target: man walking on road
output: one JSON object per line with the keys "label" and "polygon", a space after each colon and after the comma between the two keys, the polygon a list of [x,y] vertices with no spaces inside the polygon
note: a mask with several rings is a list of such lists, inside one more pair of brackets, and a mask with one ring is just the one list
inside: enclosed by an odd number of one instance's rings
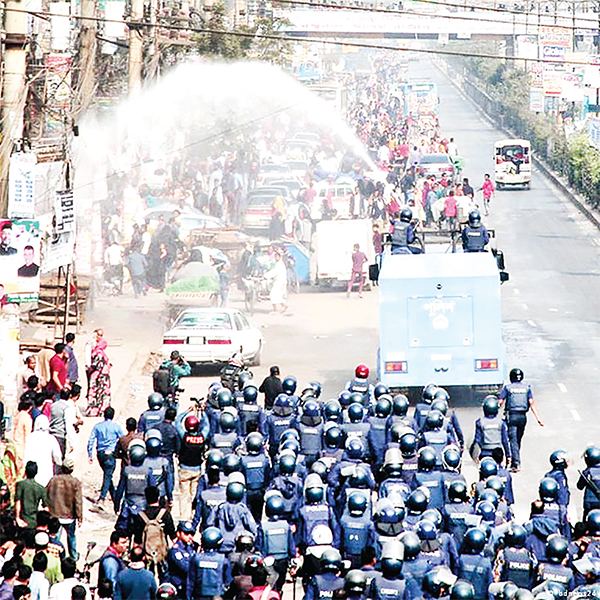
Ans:
{"label": "man walking on road", "polygon": [[359,244],[354,244],[352,256],[352,268],[351,277],[347,289],[347,297],[349,297],[355,282],[358,281],[359,289],[359,298],[362,298],[362,295],[364,283],[364,265],[368,260],[366,255],[360,251],[360,247]]}
{"label": "man walking on road", "polygon": [[259,392],[264,393],[264,400],[265,408],[268,409],[272,408],[274,402],[276,397],[283,392],[282,383],[280,377],[280,370],[278,366],[272,366],[270,369],[270,375],[264,379],[259,388]]}
{"label": "man walking on road", "polygon": [[115,412],[113,407],[108,407],[104,412],[104,421],[96,424],[91,433],[88,442],[88,461],[93,464],[93,454],[94,446],[96,446],[97,458],[100,465],[103,471],[103,481],[98,503],[92,508],[97,509],[106,509],[106,497],[109,492],[113,501],[115,490],[113,482],[113,475],[116,465],[115,451],[118,441],[124,434],[123,428],[118,424],[113,422]]}

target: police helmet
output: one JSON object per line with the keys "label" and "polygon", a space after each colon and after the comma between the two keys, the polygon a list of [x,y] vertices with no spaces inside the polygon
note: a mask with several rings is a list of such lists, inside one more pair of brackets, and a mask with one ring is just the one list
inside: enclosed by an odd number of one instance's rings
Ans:
{"label": "police helmet", "polygon": [[477,503],[475,507],[475,514],[480,517],[484,523],[494,524],[496,517],[496,509],[493,503],[489,501],[485,500]]}
{"label": "police helmet", "polygon": [[369,369],[366,365],[362,364],[359,364],[355,369],[355,377],[358,378],[365,379],[369,377]]}
{"label": "police helmet", "polygon": [[390,416],[392,409],[392,403],[388,396],[382,395],[377,401],[375,407],[375,415],[380,418],[386,418]]}
{"label": "police helmet", "polygon": [[434,598],[439,598],[444,595],[447,589],[447,584],[444,583],[439,576],[438,570],[434,569],[426,573],[422,583],[422,590]]}
{"label": "police helmet", "polygon": [[297,439],[293,438],[289,438],[284,441],[280,443],[279,448],[280,453],[286,450],[291,452],[296,455],[300,454],[301,447],[300,443]]}
{"label": "police helmet", "polygon": [[539,495],[540,499],[544,502],[556,502],[558,495],[559,491],[558,484],[554,478],[548,477],[544,477],[541,481],[539,485]]}
{"label": "police helmet", "polygon": [[282,393],[277,395],[274,401],[273,408],[278,408],[281,412],[286,411],[291,411],[293,407],[290,399],[288,395]]}
{"label": "police helmet", "polygon": [[135,466],[141,465],[146,457],[147,453],[145,443],[141,440],[131,440],[133,441],[129,444],[128,451],[130,463]]}
{"label": "police helmet", "polygon": [[395,443],[399,443],[402,436],[409,431],[413,431],[403,423],[394,423],[390,429],[390,433],[391,441]]}
{"label": "police helmet", "polygon": [[493,395],[489,395],[484,398],[482,407],[483,411],[485,417],[492,418],[496,417],[499,411],[499,406],[497,397]]}
{"label": "police helmet", "polygon": [[418,457],[418,470],[428,472],[426,471],[431,471],[435,468],[436,460],[436,455],[434,449],[428,446],[425,446],[419,450]]}
{"label": "police helmet", "polygon": [[264,438],[260,432],[252,432],[247,436],[246,441],[246,447],[249,454],[258,454],[262,451],[264,442]]}
{"label": "police helmet", "polygon": [[401,453],[398,448],[390,448],[385,452],[383,468],[385,473],[388,477],[396,475],[397,476],[401,474],[403,461]]}
{"label": "police helmet", "polygon": [[600,464],[600,448],[596,446],[589,446],[585,451],[583,456],[587,467],[594,467]]}
{"label": "police helmet", "polygon": [[459,580],[454,583],[451,589],[450,600],[473,600],[475,595],[474,586],[469,582],[465,580]]}
{"label": "police helmet", "polygon": [[240,456],[234,453],[230,453],[225,456],[223,463],[223,474],[228,475],[235,472],[241,472],[242,467],[241,462]]}
{"label": "police helmet", "polygon": [[589,535],[595,536],[600,534],[600,509],[592,509],[588,514],[585,522],[587,531]]}
{"label": "police helmet", "polygon": [[506,485],[504,479],[498,476],[490,476],[486,481],[486,488],[493,490],[497,494],[499,498],[503,497],[505,490]]}
{"label": "police helmet", "polygon": [[400,220],[401,222],[410,223],[412,220],[413,216],[412,211],[408,208],[404,208],[400,213]]}
{"label": "police helmet", "polygon": [[238,376],[238,384],[240,389],[243,390],[248,385],[250,381],[253,377],[252,373],[248,371],[242,371]]}
{"label": "police helmet", "polygon": [[164,404],[164,398],[161,393],[156,392],[152,392],[148,397],[148,404],[149,408],[153,410],[157,410],[162,408]]}
{"label": "police helmet", "polygon": [[550,455],[549,460],[552,467],[556,469],[566,469],[568,465],[568,454],[563,450],[556,450]]}
{"label": "police helmet", "polygon": [[350,458],[355,460],[360,459],[364,456],[365,448],[363,441],[359,438],[349,438],[346,443],[346,451],[349,457]]}
{"label": "police helmet", "polygon": [[322,390],[322,386],[320,382],[316,381],[310,381],[308,389],[312,390],[312,394],[315,399],[317,399],[321,396]]}
{"label": "police helmet", "polygon": [[364,493],[360,492],[352,492],[348,498],[347,504],[350,515],[355,516],[359,516],[364,514],[367,508],[367,498]]}
{"label": "police helmet", "polygon": [[352,392],[350,395],[350,401],[349,405],[351,406],[353,403],[357,403],[363,405],[364,405],[365,401],[365,396],[363,393],[356,391],[358,392]]}
{"label": "police helmet", "polygon": [[412,560],[416,558],[419,554],[421,549],[421,541],[415,532],[411,531],[407,531],[402,534],[400,538],[404,548],[404,560]]}
{"label": "police helmet", "polygon": [[433,395],[432,402],[438,400],[445,400],[448,405],[450,401],[450,396],[448,392],[443,388],[439,387],[437,387],[434,392]]}
{"label": "police helmet", "polygon": [[156,438],[160,440],[162,443],[163,439],[161,431],[155,428],[150,428],[152,429],[147,430],[144,435],[144,440],[146,441],[152,438]]}
{"label": "police helmet", "polygon": [[208,402],[211,407],[218,409],[219,407],[219,403],[217,398],[217,394],[219,390],[223,388],[222,384],[219,382],[213,382],[208,389]]}
{"label": "police helmet", "polygon": [[442,462],[446,470],[451,471],[456,471],[459,469],[461,462],[461,453],[458,447],[453,444],[450,444],[444,448],[442,455]]}
{"label": "police helmet", "polygon": [[256,572],[264,568],[262,555],[256,554],[250,554],[246,559],[243,566],[243,574],[248,576],[252,576]]}
{"label": "police helmet", "polygon": [[176,587],[172,583],[166,582],[163,583],[157,588],[156,595],[157,600],[173,600],[177,599],[178,595]]}
{"label": "police helmet", "polygon": [[400,558],[396,557],[386,557],[381,558],[381,570],[384,577],[388,579],[395,579],[400,577],[402,569],[403,562]]}
{"label": "police helmet", "polygon": [[433,383],[429,383],[423,388],[422,395],[422,399],[424,403],[431,404],[436,391],[439,389],[437,385]]}
{"label": "police helmet", "polygon": [[393,415],[401,417],[405,417],[408,411],[409,406],[409,402],[407,398],[404,394],[398,394],[393,397]]}
{"label": "police helmet", "polygon": [[421,514],[427,509],[428,501],[427,496],[422,489],[416,488],[409,496],[406,501],[406,506],[409,512],[415,514]]}
{"label": "police helmet", "polygon": [[362,595],[366,591],[367,583],[366,575],[362,570],[356,569],[352,569],[346,574],[344,586],[347,593],[351,595]]}
{"label": "police helmet", "polygon": [[194,433],[198,431],[199,427],[199,422],[198,418],[194,415],[190,415],[185,418],[184,422],[184,426],[185,430],[189,433]]}
{"label": "police helmet", "polygon": [[324,491],[323,486],[314,486],[306,487],[304,492],[306,501],[309,504],[317,504],[322,502],[324,497]]}
{"label": "police helmet", "polygon": [[317,475],[322,481],[324,483],[327,481],[328,471],[327,465],[321,460],[316,460],[311,467],[311,474]]}
{"label": "police helmet", "polygon": [[375,399],[377,400],[380,396],[389,394],[389,390],[387,386],[380,382],[374,386],[374,390],[373,391]]}
{"label": "police helmet", "polygon": [[297,387],[297,381],[293,376],[288,376],[283,380],[282,384],[282,388],[285,393],[289,395],[295,394]]}
{"label": "police helmet", "polygon": [[466,502],[468,499],[467,487],[464,481],[460,480],[455,480],[450,483],[448,490],[448,497],[450,501],[455,503],[462,502]]}
{"label": "police helmet", "polygon": [[422,513],[421,520],[425,520],[429,521],[434,524],[438,531],[442,528],[443,524],[443,518],[439,510],[433,508],[429,508]]}
{"label": "police helmet", "polygon": [[471,227],[479,227],[481,224],[481,216],[479,212],[475,210],[469,213],[468,218],[468,222]]}
{"label": "police helmet", "polygon": [[551,534],[546,540],[546,547],[545,551],[546,557],[549,562],[557,564],[562,562],[566,558],[569,546],[568,540],[560,534]]}
{"label": "police helmet", "polygon": [[384,498],[378,501],[374,514],[373,519],[375,523],[392,524],[398,524],[404,519],[404,511],[403,507],[396,507],[389,498]]}
{"label": "police helmet", "polygon": [[193,534],[195,533],[195,529],[192,522],[187,520],[183,520],[178,523],[177,527],[177,531],[189,534]]}
{"label": "police helmet", "polygon": [[340,553],[337,549],[333,548],[328,548],[322,553],[320,561],[321,572],[337,572],[341,569],[342,563],[342,558]]}
{"label": "police helmet", "polygon": [[349,406],[351,397],[351,393],[347,390],[345,390],[339,393],[338,399],[341,405],[341,406],[345,407]]}
{"label": "police helmet", "polygon": [[209,527],[202,531],[201,537],[202,545],[203,550],[216,550],[222,545],[223,541],[223,536],[219,528],[215,527]]}
{"label": "police helmet", "polygon": [[323,415],[326,421],[338,422],[342,411],[341,405],[338,400],[333,399],[328,401],[327,401],[323,408]]}
{"label": "police helmet", "polygon": [[283,442],[287,441],[290,439],[294,439],[295,441],[299,441],[300,437],[298,430],[294,428],[289,428],[285,430],[284,430],[280,438],[280,443]]}
{"label": "police helmet", "polygon": [[162,440],[156,437],[153,437],[146,440],[146,449],[148,457],[158,457],[162,448]]}
{"label": "police helmet", "polygon": [[370,482],[367,471],[364,467],[356,466],[348,477],[348,483],[350,488],[355,489],[370,489]]}
{"label": "police helmet", "polygon": [[278,464],[280,472],[285,475],[290,475],[294,473],[296,467],[297,461],[297,457],[293,452],[289,451],[285,451],[279,456],[278,460]]}
{"label": "police helmet", "polygon": [[234,406],[234,398],[232,392],[227,388],[221,388],[217,393],[217,398],[220,410],[222,410],[225,408]]}
{"label": "police helmet", "polygon": [[524,374],[522,370],[518,368],[515,368],[510,371],[509,376],[510,381],[513,383],[522,381],[524,377]]}
{"label": "police helmet", "polygon": [[256,403],[258,398],[258,388],[253,385],[246,385],[243,389],[243,398],[244,402],[249,403]]}
{"label": "police helmet", "polygon": [[325,429],[324,436],[326,446],[331,449],[337,449],[341,448],[344,440],[344,434],[342,430],[338,426],[334,425]]}
{"label": "police helmet", "polygon": [[417,525],[416,532],[418,536],[421,541],[432,541],[436,539],[437,535],[437,528],[434,523],[428,520],[421,520]]}
{"label": "police helmet", "polygon": [[481,461],[479,467],[479,474],[480,480],[484,480],[491,476],[497,475],[498,471],[498,465],[494,459],[490,457],[484,457]]}
{"label": "police helmet", "polygon": [[233,412],[228,410],[224,410],[220,416],[220,425],[223,432],[228,433],[233,431],[237,428],[238,424],[238,420],[237,415]]}
{"label": "police helmet", "polygon": [[409,457],[413,456],[416,450],[417,444],[417,439],[415,434],[411,432],[406,432],[400,439],[400,449],[404,457]]}
{"label": "police helmet", "polygon": [[479,493],[477,498],[478,502],[487,502],[491,504],[497,510],[499,503],[499,497],[495,490],[489,488],[485,488]]}
{"label": "police helmet", "polygon": [[227,486],[226,491],[226,497],[228,502],[236,503],[241,502],[244,496],[245,490],[245,486],[241,483],[237,481],[230,481]]}
{"label": "police helmet", "polygon": [[425,422],[425,426],[427,430],[434,430],[438,429],[442,427],[444,421],[443,414],[437,410],[430,410],[427,414]]}
{"label": "police helmet", "polygon": [[282,494],[278,492],[273,492],[268,494],[265,501],[265,513],[268,518],[276,519],[281,516],[284,512],[284,500]]}
{"label": "police helmet", "polygon": [[224,455],[222,451],[217,449],[213,449],[208,452],[206,460],[206,469],[216,469],[221,470],[223,467]]}
{"label": "police helmet", "polygon": [[317,401],[313,399],[308,399],[304,405],[302,411],[302,416],[311,418],[315,418],[320,417],[320,409],[319,405]]}
{"label": "police helmet", "polygon": [[448,411],[448,403],[446,400],[439,398],[434,398],[430,408],[434,411],[438,411],[444,416],[446,416]]}
{"label": "police helmet", "polygon": [[477,527],[471,527],[465,533],[463,542],[465,553],[470,554],[478,554],[482,552],[485,546],[487,540],[486,533],[481,529]]}
{"label": "police helmet", "polygon": [[524,546],[526,539],[527,535],[526,531],[523,526],[512,522],[504,536],[505,544],[510,547],[520,548]]}

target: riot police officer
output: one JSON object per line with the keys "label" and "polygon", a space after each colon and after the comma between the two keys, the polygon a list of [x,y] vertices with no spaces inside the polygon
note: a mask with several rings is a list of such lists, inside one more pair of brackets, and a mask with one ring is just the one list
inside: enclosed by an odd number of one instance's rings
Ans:
{"label": "riot police officer", "polygon": [[207,477],[207,486],[203,489],[198,488],[198,492],[195,499],[196,503],[192,523],[195,531],[200,523],[202,531],[207,526],[208,518],[216,508],[226,501],[226,486],[222,484],[219,470],[215,468],[209,468],[206,473]]}
{"label": "riot police officer", "polygon": [[162,440],[157,437],[150,437],[146,442],[146,449],[147,455],[144,461],[143,465],[148,467],[150,471],[152,484],[158,488],[161,498],[166,500],[171,505],[173,500],[174,479],[174,475],[171,464],[167,458],[161,455],[162,445]]}
{"label": "riot police officer", "polygon": [[537,561],[534,555],[524,547],[526,539],[526,531],[522,526],[512,523],[504,536],[505,547],[498,552],[494,565],[494,581],[498,582],[503,581],[511,581],[518,587],[527,589],[531,589],[537,570]]}
{"label": "riot police officer", "polygon": [[414,228],[411,223],[413,216],[412,212],[409,208],[405,208],[400,212],[399,219],[391,219],[392,230],[390,236],[391,248],[392,254],[421,253],[421,249],[412,245],[415,243],[416,237]]}
{"label": "riot police officer", "polygon": [[584,519],[591,510],[600,508],[600,448],[596,446],[590,446],[585,451],[583,457],[586,464],[586,469],[582,472],[577,484],[577,488],[584,491],[583,505]]}
{"label": "riot police officer", "polygon": [[297,380],[292,376],[287,376],[282,382],[283,393],[288,396],[295,411],[297,410],[300,404],[300,397],[296,394],[297,386]]}
{"label": "riot police officer", "polygon": [[308,585],[306,592],[305,600],[332,600],[334,597],[334,593],[344,587],[344,579],[340,577],[340,572],[342,565],[342,558],[339,551],[335,548],[325,549],[321,556],[320,563],[320,573],[313,577]]}
{"label": "riot police officer", "polygon": [[149,409],[142,413],[138,422],[137,431],[144,434],[148,431],[164,421],[166,409],[164,407],[164,398],[159,392],[152,392],[148,398],[148,403]]}
{"label": "riot police officer", "polygon": [[443,512],[444,522],[444,530],[453,536],[459,548],[462,546],[464,536],[468,528],[467,522],[470,516],[474,514],[474,508],[469,499],[466,484],[461,481],[453,481],[448,488],[448,501],[444,506]]}
{"label": "riot police officer", "polygon": [[459,578],[469,582],[473,585],[473,600],[487,600],[488,596],[488,590],[493,581],[492,562],[483,552],[486,544],[486,535],[484,531],[476,527],[472,527],[467,530],[464,536],[463,550],[459,558],[459,565],[458,574]]}
{"label": "riot police officer", "polygon": [[340,549],[345,560],[349,560],[353,568],[357,568],[361,566],[361,555],[363,548],[374,543],[375,535],[373,524],[370,515],[367,510],[368,502],[366,494],[358,491],[353,493],[348,497],[347,504],[347,509],[342,516],[340,520],[341,540],[341,545]]}
{"label": "riot police officer", "polygon": [[305,458],[307,467],[310,468],[315,460],[319,458],[322,449],[323,419],[318,402],[314,399],[308,399],[305,403],[302,409],[302,413],[294,424],[299,433],[301,451]]}
{"label": "riot police officer", "polygon": [[121,472],[121,477],[115,495],[115,512],[120,513],[119,520],[122,529],[126,529],[127,525],[132,514],[137,514],[146,508],[145,489],[152,484],[150,468],[143,464],[146,457],[146,446],[142,440],[132,440],[128,449],[130,464],[125,466]]}
{"label": "riot police officer", "polygon": [[381,558],[380,570],[371,581],[369,590],[368,597],[374,600],[401,600],[405,599],[406,582],[402,575],[402,562],[403,548],[401,542],[396,540],[385,545],[383,551]]}
{"label": "riot police officer", "polygon": [[566,474],[566,470],[568,466],[568,454],[563,450],[556,450],[550,455],[549,459],[552,469],[544,475],[547,477],[551,477],[558,483],[558,496],[557,500],[558,504],[567,509],[570,501],[570,494],[568,480]]}
{"label": "riot police officer", "polygon": [[[407,589],[421,591],[423,580],[426,574],[430,569],[429,563],[426,558],[421,556],[421,541],[415,532],[408,531],[399,536],[404,548],[404,560],[402,569],[402,573],[406,581]],[[420,596],[412,595],[411,598],[416,598]]]}
{"label": "riot police officer", "polygon": [[510,450],[508,434],[508,428],[506,423],[499,414],[499,406],[497,398],[489,394],[483,401],[483,417],[477,419],[475,423],[475,431],[473,443],[470,452],[471,456],[476,460],[492,455],[493,450],[498,447],[503,448],[504,453],[510,460]]}
{"label": "riot police officer", "polygon": [[270,481],[271,475],[270,461],[264,451],[264,439],[261,433],[257,432],[251,432],[246,439],[246,446],[247,454],[241,457],[242,471],[245,477],[247,490],[246,499],[247,504],[251,511],[254,518],[257,523],[261,521],[264,498],[264,493]]}
{"label": "riot police officer", "polygon": [[295,418],[293,405],[290,398],[287,394],[283,393],[277,396],[274,401],[272,412],[267,416],[265,424],[269,443],[269,452],[272,458],[276,455],[280,439],[283,432],[291,427]]}
{"label": "riot police officer", "polygon": [[371,427],[370,423],[364,420],[367,414],[364,406],[357,402],[352,402],[348,408],[348,422],[343,424],[342,427],[347,439],[356,438],[361,439],[367,449],[368,446],[368,438]]}
{"label": "riot police officer", "polygon": [[481,222],[481,214],[477,211],[470,211],[468,218],[468,224],[463,229],[461,233],[462,244],[464,252],[481,252],[485,251],[485,247],[489,242],[489,234],[486,228]]}
{"label": "riot police officer", "polygon": [[239,420],[237,414],[237,410],[231,407],[229,407],[220,412],[219,419],[219,430],[213,433],[211,441],[211,447],[220,450],[225,454],[235,451],[238,445]]}
{"label": "riot police officer", "polygon": [[[368,416],[366,421],[370,426],[367,438],[370,456],[372,457],[375,471],[379,471],[383,463],[386,447],[386,437],[388,420],[392,412],[392,403],[391,399],[388,395],[384,394],[377,398],[374,409],[374,415]],[[379,386],[375,386],[376,393]]]}
{"label": "riot police officer", "polygon": [[573,570],[564,564],[568,555],[569,542],[565,537],[555,534],[548,536],[546,543],[545,560],[540,562],[538,566],[537,577],[537,585],[547,582],[551,582],[559,585],[564,594],[573,591],[575,584]]}
{"label": "riot police officer", "polygon": [[177,598],[186,598],[186,581],[191,561],[196,553],[197,545],[193,540],[195,529],[193,525],[188,521],[180,521],[177,526],[175,543],[168,550],[166,559],[167,571],[164,581],[168,582],[174,585],[177,591]]}
{"label": "riot police officer", "polygon": [[396,394],[392,400],[392,413],[389,418],[386,429],[386,441],[388,444],[391,440],[391,430],[395,425],[399,425],[407,430],[411,430],[416,433],[417,429],[415,418],[408,416],[409,400],[404,394]]}
{"label": "riot police officer", "polygon": [[264,434],[264,415],[263,410],[257,403],[259,393],[257,387],[251,384],[247,384],[243,388],[241,401],[238,405],[240,428],[242,435],[246,436],[252,432],[258,431]]}
{"label": "riot police officer", "polygon": [[435,464],[436,468],[441,469],[442,465],[442,455],[443,451],[447,445],[454,441],[447,430],[443,428],[444,422],[444,417],[440,411],[431,409],[426,417],[424,430],[420,435],[420,447],[428,446],[435,452]]}
{"label": "riot police officer", "polygon": [[524,375],[521,369],[516,368],[511,370],[509,376],[510,380],[510,384],[504,386],[500,392],[499,397],[499,403],[504,405],[504,413],[508,428],[508,435],[510,444],[511,470],[517,473],[520,469],[520,450],[522,438],[524,433],[527,420],[527,412],[531,409],[540,426],[544,426],[540,417],[535,404],[530,386],[524,384],[523,379]]}
{"label": "riot police officer", "polygon": [[388,498],[383,498],[378,500],[373,519],[376,538],[375,547],[378,564],[381,564],[381,560],[384,553],[384,548],[390,543],[398,540],[400,535],[404,530],[403,525],[403,521],[405,514],[405,510],[404,506],[396,505]]}
{"label": "riot police officer", "polygon": [[297,507],[301,501],[303,493],[302,488],[302,480],[296,473],[296,468],[297,456],[290,450],[284,450],[278,458],[279,474],[272,479],[268,489],[278,491],[283,495],[284,509],[283,517],[291,523],[295,523]]}
{"label": "riot police officer", "polygon": [[415,434],[411,432],[407,432],[401,436],[399,444],[403,460],[402,473],[402,477],[406,483],[412,486],[414,481],[414,477],[418,469],[417,438]]}
{"label": "riot police officer", "polygon": [[428,508],[442,509],[444,505],[444,500],[443,476],[440,471],[436,470],[436,454],[432,448],[425,446],[419,450],[418,457],[418,469],[414,477],[414,485],[426,487],[430,495],[428,504]]}
{"label": "riot police officer", "polygon": [[379,498],[388,498],[394,502],[397,506],[403,506],[411,492],[411,488],[402,477],[402,473],[403,461],[401,451],[397,448],[391,448],[386,451],[382,470],[383,480],[379,487],[378,494]]}

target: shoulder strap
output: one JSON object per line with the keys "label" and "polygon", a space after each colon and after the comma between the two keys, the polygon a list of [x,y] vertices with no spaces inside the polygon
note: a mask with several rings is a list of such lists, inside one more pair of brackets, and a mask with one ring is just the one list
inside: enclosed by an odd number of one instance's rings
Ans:
{"label": "shoulder strap", "polygon": [[150,522],[150,520],[147,515],[144,511],[143,511],[139,513],[139,515],[142,519],[146,525]]}

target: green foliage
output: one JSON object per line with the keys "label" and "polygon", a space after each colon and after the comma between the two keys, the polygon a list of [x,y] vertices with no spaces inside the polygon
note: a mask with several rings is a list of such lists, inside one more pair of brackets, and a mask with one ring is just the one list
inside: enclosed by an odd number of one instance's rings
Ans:
{"label": "green foliage", "polygon": [[209,31],[195,35],[196,49],[199,54],[233,60],[244,58],[244,53],[241,46],[241,38],[236,36],[229,35],[226,23],[226,11],[224,2],[218,2],[213,5],[210,17],[206,23],[206,27]]}

